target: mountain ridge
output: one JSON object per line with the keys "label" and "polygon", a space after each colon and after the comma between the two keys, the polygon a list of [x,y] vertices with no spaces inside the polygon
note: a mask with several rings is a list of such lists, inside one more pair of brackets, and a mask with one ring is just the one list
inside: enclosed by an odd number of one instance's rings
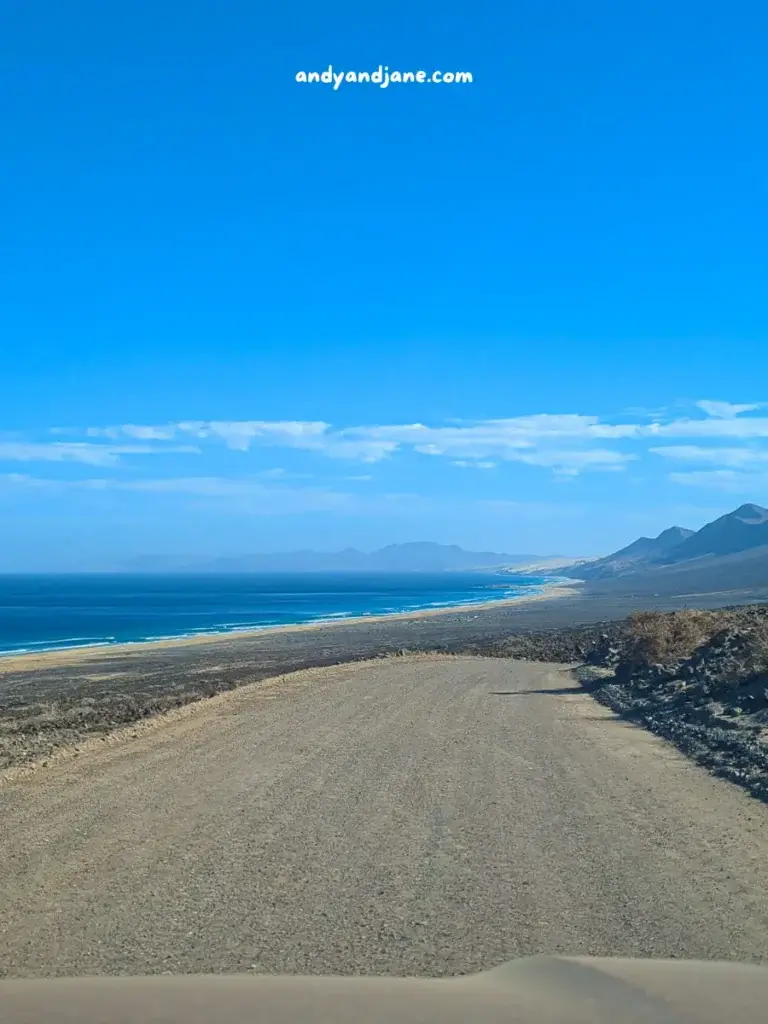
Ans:
{"label": "mountain ridge", "polygon": [[203,560],[188,556],[145,556],[133,560],[123,567],[123,571],[134,572],[248,573],[253,572],[399,572],[454,571],[504,568],[546,559],[553,556],[468,551],[456,545],[446,545],[425,541],[417,541],[401,544],[391,544],[369,553],[350,548],[334,552],[298,551],[226,556]]}
{"label": "mountain ridge", "polygon": [[[711,571],[714,586],[719,568],[732,570],[734,565],[742,565],[746,574],[752,577],[759,568],[756,561],[766,560],[766,578],[768,582],[768,509],[753,503],[747,503],[694,531],[677,526],[666,529],[655,538],[642,537],[612,554],[564,570],[564,575],[587,581],[596,581],[658,575],[667,579],[671,571],[686,572],[692,568]],[[749,566],[750,558],[757,564]]]}

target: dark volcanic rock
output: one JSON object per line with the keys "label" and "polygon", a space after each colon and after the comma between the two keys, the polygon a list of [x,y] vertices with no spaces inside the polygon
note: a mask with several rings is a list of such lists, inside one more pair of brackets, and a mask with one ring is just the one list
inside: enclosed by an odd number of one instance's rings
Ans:
{"label": "dark volcanic rock", "polygon": [[[630,622],[618,642],[603,638],[585,659],[585,668],[578,673],[581,681],[598,700],[625,717],[674,742],[679,749],[716,774],[738,783],[759,799],[768,800],[768,610],[766,606],[726,610],[712,615],[713,631],[690,655],[665,663],[649,663],[646,657],[648,638],[633,636]],[[614,668],[613,676],[606,679],[605,668]]]}

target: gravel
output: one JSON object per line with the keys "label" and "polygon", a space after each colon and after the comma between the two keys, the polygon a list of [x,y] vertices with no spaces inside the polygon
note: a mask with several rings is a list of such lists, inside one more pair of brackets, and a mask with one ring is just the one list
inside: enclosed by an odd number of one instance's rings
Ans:
{"label": "gravel", "polygon": [[229,692],[143,724],[134,739],[99,746],[1,787],[0,972],[6,976],[243,971],[324,974],[456,975],[489,968],[521,955],[539,952],[762,961],[768,959],[768,818],[761,805],[691,762],[654,735],[627,725],[590,697],[564,667],[496,658],[405,656],[303,672]]}

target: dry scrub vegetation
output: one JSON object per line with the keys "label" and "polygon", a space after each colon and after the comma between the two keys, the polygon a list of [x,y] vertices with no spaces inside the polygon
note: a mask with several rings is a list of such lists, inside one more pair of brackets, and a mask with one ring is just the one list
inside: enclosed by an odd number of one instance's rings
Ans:
{"label": "dry scrub vegetation", "polygon": [[727,677],[720,682],[746,682],[755,676],[768,671],[768,607],[760,605],[712,610],[686,610],[668,613],[652,612],[637,612],[632,614],[627,622],[626,636],[622,643],[621,659],[627,672],[635,672],[653,665],[670,666],[725,647],[729,650],[729,663],[720,666]]}

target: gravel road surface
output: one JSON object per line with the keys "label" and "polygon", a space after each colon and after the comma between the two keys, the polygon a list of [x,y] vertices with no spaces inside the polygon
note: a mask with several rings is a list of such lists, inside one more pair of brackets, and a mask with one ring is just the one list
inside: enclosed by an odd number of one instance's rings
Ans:
{"label": "gravel road surface", "polygon": [[565,667],[474,657],[413,656],[309,670],[229,692],[137,727],[135,739],[93,741],[91,750],[0,786],[0,972],[5,976],[241,971],[442,975],[476,971],[535,952],[768,961],[768,809],[729,783],[713,778],[656,737],[623,722],[582,692]]}

